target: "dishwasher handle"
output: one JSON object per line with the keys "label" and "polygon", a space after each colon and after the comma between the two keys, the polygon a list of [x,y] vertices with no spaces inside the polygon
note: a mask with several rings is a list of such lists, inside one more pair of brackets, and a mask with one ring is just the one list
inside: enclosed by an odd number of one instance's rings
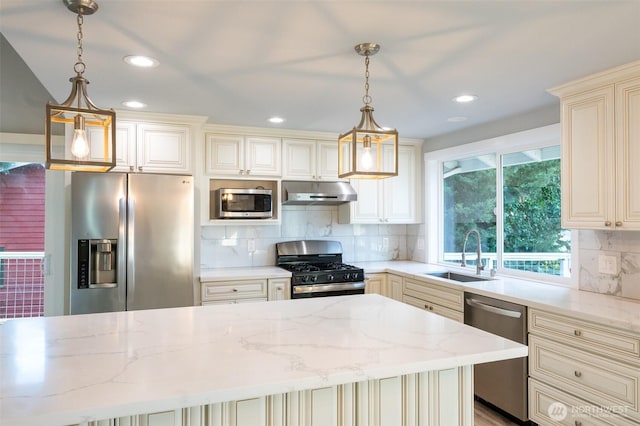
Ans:
{"label": "dishwasher handle", "polygon": [[522,312],[506,309],[486,304],[475,299],[471,298],[466,298],[465,301],[469,306],[503,316],[515,318],[519,318],[522,316]]}

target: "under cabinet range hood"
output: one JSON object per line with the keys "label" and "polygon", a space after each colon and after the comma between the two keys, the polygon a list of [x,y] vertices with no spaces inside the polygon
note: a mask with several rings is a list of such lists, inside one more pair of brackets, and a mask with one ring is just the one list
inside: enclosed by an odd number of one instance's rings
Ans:
{"label": "under cabinet range hood", "polygon": [[337,181],[339,182],[307,181],[282,181],[282,205],[335,205],[357,200],[357,194],[354,188],[347,182]]}

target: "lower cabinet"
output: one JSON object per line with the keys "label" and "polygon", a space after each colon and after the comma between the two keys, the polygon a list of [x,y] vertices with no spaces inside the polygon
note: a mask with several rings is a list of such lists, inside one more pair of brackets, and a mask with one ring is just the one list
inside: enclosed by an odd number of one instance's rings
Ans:
{"label": "lower cabinet", "polygon": [[234,280],[215,282],[205,282],[201,283],[201,291],[202,305],[229,304],[254,302],[272,300],[285,300],[290,298],[290,278],[259,278],[248,280]]}
{"label": "lower cabinet", "polygon": [[439,426],[448,425],[473,426],[473,374],[472,365],[457,368],[398,376],[261,397],[194,407],[85,423],[77,426],[400,426]]}
{"label": "lower cabinet", "polygon": [[464,291],[448,287],[430,280],[421,280],[409,278],[404,278],[403,283],[403,294],[402,301],[413,306],[426,310],[459,322],[464,322]]}
{"label": "lower cabinet", "polygon": [[365,281],[366,284],[365,289],[365,294],[379,294],[387,297],[386,290],[386,273],[376,273],[374,274],[365,274]]}
{"label": "lower cabinet", "polygon": [[529,308],[529,414],[531,419],[541,425],[615,425],[640,424],[640,335],[574,318]]}

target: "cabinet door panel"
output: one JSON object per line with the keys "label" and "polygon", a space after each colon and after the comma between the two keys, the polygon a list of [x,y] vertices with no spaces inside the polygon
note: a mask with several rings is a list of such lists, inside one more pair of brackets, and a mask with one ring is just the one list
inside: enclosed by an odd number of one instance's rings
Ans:
{"label": "cabinet door panel", "polygon": [[281,140],[277,138],[246,137],[246,157],[245,162],[246,174],[255,175],[281,176]]}
{"label": "cabinet door panel", "polygon": [[417,154],[416,149],[412,146],[399,146],[398,153],[398,176],[383,180],[385,201],[384,206],[384,216],[385,222],[396,223],[409,223],[417,221],[416,199],[418,180],[415,163]]}
{"label": "cabinet door panel", "polygon": [[283,165],[283,177],[286,179],[297,179],[312,180],[316,178],[316,141],[284,139],[283,143],[284,154]]}
{"label": "cabinet door panel", "polygon": [[613,124],[613,85],[605,88],[569,97],[563,100],[562,189],[562,223],[564,228],[596,228],[607,229],[607,222],[611,225],[614,220],[612,211],[614,204],[615,188],[614,169],[612,171],[614,134]]}
{"label": "cabinet door panel", "polygon": [[145,124],[138,124],[137,135],[137,162],[138,170],[143,171],[153,171],[183,173],[191,173],[190,151],[190,132],[187,126],[178,126],[159,124]]}
{"label": "cabinet door panel", "polygon": [[208,175],[225,174],[238,175],[244,167],[243,163],[244,155],[244,137],[235,135],[223,135],[207,134],[205,142],[205,171]]}
{"label": "cabinet door panel", "polygon": [[617,213],[616,222],[622,222],[622,229],[640,229],[640,169],[638,165],[640,161],[640,78],[636,78],[617,85],[616,89],[617,141],[617,186],[618,190],[617,197]]}
{"label": "cabinet door panel", "polygon": [[357,180],[352,180],[351,182],[358,195],[358,200],[354,203],[349,203],[354,210],[352,221],[354,223],[381,223],[381,195],[377,180],[359,179]]}
{"label": "cabinet door panel", "polygon": [[337,141],[324,141],[322,142],[318,142],[317,147],[317,167],[316,175],[317,180],[334,181],[338,180],[338,148]]}

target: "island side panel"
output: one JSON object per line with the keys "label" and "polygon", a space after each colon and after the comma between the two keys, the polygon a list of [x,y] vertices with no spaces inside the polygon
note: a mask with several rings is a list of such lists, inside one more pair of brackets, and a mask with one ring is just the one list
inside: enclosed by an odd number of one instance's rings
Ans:
{"label": "island side panel", "polygon": [[445,425],[473,426],[473,366],[464,366],[456,368],[398,376],[248,399],[125,417],[85,423],[76,426],[110,426],[116,424],[120,426],[396,426],[401,424],[407,426],[438,426]]}

